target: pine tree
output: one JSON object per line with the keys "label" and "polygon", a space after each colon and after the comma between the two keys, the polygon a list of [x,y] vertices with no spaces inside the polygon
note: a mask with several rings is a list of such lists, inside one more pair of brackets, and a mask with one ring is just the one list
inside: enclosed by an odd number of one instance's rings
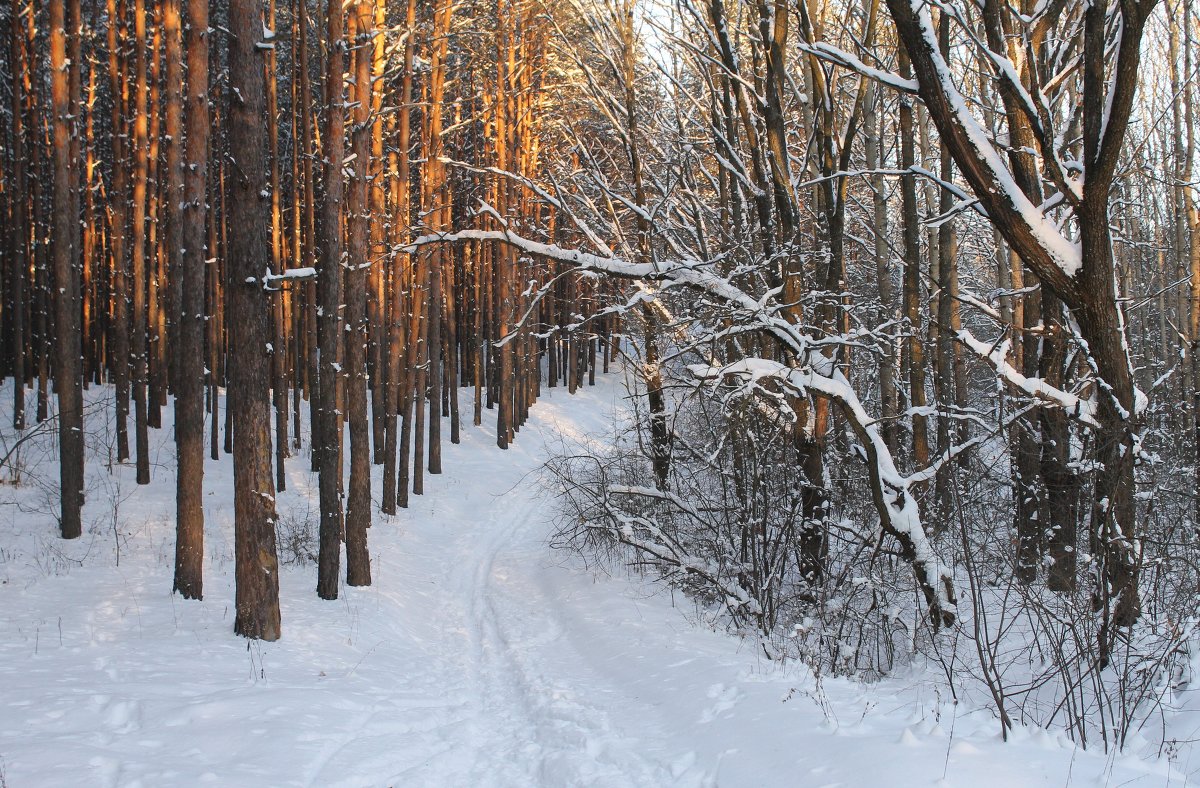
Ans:
{"label": "pine tree", "polygon": [[238,317],[230,322],[229,398],[233,416],[233,445],[235,512],[236,608],[235,631],[249,638],[276,640],[280,635],[278,568],[275,541],[276,510],[271,466],[269,342],[271,338],[268,284],[264,275],[270,263],[266,185],[264,53],[274,43],[265,40],[261,0],[231,0],[229,11],[230,30],[228,111],[229,144],[235,166],[230,180],[228,225],[229,309]]}

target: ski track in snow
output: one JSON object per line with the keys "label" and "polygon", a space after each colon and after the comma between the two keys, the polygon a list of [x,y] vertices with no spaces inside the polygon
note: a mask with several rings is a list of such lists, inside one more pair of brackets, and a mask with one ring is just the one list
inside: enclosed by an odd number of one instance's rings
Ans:
{"label": "ski track in snow", "polygon": [[[229,457],[206,464],[206,600],[192,603],[170,595],[173,554],[173,463],[168,408],[163,430],[151,432],[158,462],[151,487],[136,488],[131,466],[108,475],[101,462],[89,462],[85,537],[69,544],[56,539],[46,491],[33,484],[0,487],[0,786],[565,786],[710,788],[714,786],[866,786],[1185,785],[1189,765],[1078,751],[1059,734],[1021,729],[1004,745],[988,712],[956,710],[928,673],[917,672],[873,685],[815,677],[799,666],[764,661],[756,645],[703,627],[691,603],[646,579],[587,568],[577,556],[548,548],[557,506],[538,470],[555,442],[603,437],[625,392],[614,374],[576,396],[548,388],[510,451],[498,450],[492,429],[464,425],[462,445],[444,445],[445,474],[425,477],[425,492],[394,518],[377,516],[370,533],[374,586],[343,589],[336,603],[315,597],[315,566],[285,567],[281,573],[282,641],[250,642],[232,635],[232,483]],[[305,453],[288,461],[289,490],[278,497],[282,517],[316,517],[315,481]],[[26,477],[57,478],[53,462],[30,455]]]}

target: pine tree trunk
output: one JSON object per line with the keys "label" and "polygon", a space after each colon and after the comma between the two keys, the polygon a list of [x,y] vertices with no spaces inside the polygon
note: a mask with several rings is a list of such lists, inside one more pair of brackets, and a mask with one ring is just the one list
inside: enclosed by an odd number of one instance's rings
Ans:
{"label": "pine tree trunk", "polygon": [[[402,346],[393,345],[392,354],[402,354],[403,363],[397,371],[396,381],[399,428],[395,493],[397,506],[407,508],[409,496],[409,461],[412,436],[413,372],[416,356],[415,338],[417,306],[413,272],[414,256],[403,252],[398,256],[395,273],[398,303],[403,306],[394,319],[401,326],[394,332],[402,335]],[[397,134],[397,175],[394,190],[394,211],[396,224],[393,233],[397,245],[409,239],[411,210],[410,196],[411,110],[415,51],[412,32],[415,28],[415,0],[408,0],[405,30],[410,32],[405,41],[404,66],[399,100],[400,104]]]}
{"label": "pine tree trunk", "polygon": [[[286,460],[289,454],[288,423],[288,388],[287,381],[288,335],[285,306],[289,291],[282,289],[272,297],[271,385],[275,422],[274,448],[275,484],[277,491],[286,491]],[[282,193],[280,176],[278,87],[277,56],[273,41],[272,48],[265,50],[264,67],[266,89],[268,154],[270,161],[270,195],[271,261],[270,268],[273,273],[280,274],[287,269],[283,243],[282,210]],[[276,25],[274,0],[268,0],[264,24],[267,29],[274,31]]]}
{"label": "pine tree trunk", "polygon": [[111,263],[113,270],[113,340],[110,360],[115,384],[116,460],[121,463],[129,459],[128,418],[130,391],[130,349],[129,282],[126,243],[127,228],[128,170],[124,142],[127,138],[125,118],[128,105],[128,84],[127,73],[118,47],[121,20],[125,7],[123,1],[119,11],[116,0],[107,0],[110,90],[112,94],[112,142],[113,168],[110,232]]}
{"label": "pine tree trunk", "polygon": [[29,238],[30,233],[27,195],[23,92],[26,80],[25,37],[20,25],[20,0],[12,0],[10,11],[10,55],[13,74],[12,97],[13,214],[14,226],[10,232],[11,248],[11,274],[13,359],[13,429],[25,430],[26,346],[26,280],[28,272]]}
{"label": "pine tree trunk", "polygon": [[263,193],[266,188],[264,139],[265,103],[262,50],[263,26],[261,0],[230,0],[229,27],[235,34],[229,38],[229,145],[237,163],[231,178],[228,259],[230,274],[229,306],[232,313],[229,359],[229,401],[233,412],[234,458],[236,597],[235,632],[252,639],[275,640],[280,636],[278,569],[275,541],[276,508],[271,470],[270,397],[270,368],[267,346],[271,339],[270,303],[262,273],[270,266],[269,221]]}
{"label": "pine tree trunk", "polygon": [[146,13],[144,0],[135,0],[134,15],[134,48],[133,185],[131,248],[131,349],[131,381],[135,415],[136,481],[142,486],[150,483],[147,386],[147,295],[146,244],[149,132],[146,48]]}
{"label": "pine tree trunk", "polygon": [[79,308],[80,288],[74,240],[78,214],[77,195],[71,188],[71,169],[77,165],[70,158],[71,137],[74,133],[74,122],[70,115],[70,87],[66,61],[67,39],[64,2],[50,3],[50,51],[52,90],[54,179],[54,214],[51,239],[53,254],[56,330],[55,388],[58,396],[60,489],[60,528],[63,539],[75,539],[82,534],[81,509],[83,501],[84,445],[80,357]]}
{"label": "pine tree trunk", "polygon": [[[176,552],[174,590],[190,600],[203,598],[203,559],[204,383],[205,279],[206,257],[205,228],[209,126],[208,107],[208,0],[187,0],[187,91],[186,144],[183,199],[172,228],[178,256],[176,263],[180,283],[177,363],[175,433],[178,454]],[[168,72],[173,57],[178,57],[178,29],[170,21],[178,18],[179,0],[168,0],[165,11],[167,24]]]}
{"label": "pine tree trunk", "polygon": [[354,47],[354,70],[355,78],[352,140],[353,174],[348,203],[349,225],[348,263],[346,274],[346,323],[347,397],[351,462],[348,503],[345,518],[347,566],[347,584],[351,586],[369,585],[371,581],[370,561],[367,545],[367,532],[371,519],[371,430],[368,412],[367,329],[367,268],[369,264],[368,181],[371,130],[369,120],[372,103],[371,65],[373,50],[373,12],[369,0],[359,0],[350,13],[349,38]]}
{"label": "pine tree trunk", "polygon": [[343,523],[341,493],[341,428],[338,410],[337,386],[342,264],[342,170],[344,150],[343,75],[343,13],[339,0],[329,0],[327,11],[327,60],[326,81],[327,125],[324,143],[325,165],[325,196],[322,213],[324,242],[318,275],[319,415],[320,427],[314,440],[313,453],[318,453],[320,508],[321,512],[318,565],[318,595],[324,599],[337,599],[340,570],[340,555]]}

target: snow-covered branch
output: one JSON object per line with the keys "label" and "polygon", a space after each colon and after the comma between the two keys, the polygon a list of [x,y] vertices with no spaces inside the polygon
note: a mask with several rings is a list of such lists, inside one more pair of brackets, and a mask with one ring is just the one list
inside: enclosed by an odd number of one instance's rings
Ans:
{"label": "snow-covered branch", "polygon": [[758,330],[774,338],[793,362],[789,365],[766,359],[746,359],[723,368],[694,368],[693,372],[703,378],[719,378],[732,375],[758,379],[770,376],[800,393],[825,398],[837,405],[864,444],[873,499],[884,531],[899,541],[904,557],[910,561],[929,608],[930,617],[937,625],[952,625],[957,617],[955,588],[951,571],[934,551],[926,533],[910,483],[899,471],[876,422],[834,361],[819,351],[816,341],[799,326],[786,320],[771,291],[757,300],[717,273],[711,261],[689,260],[636,263],[612,256],[606,257],[527,239],[510,230],[468,230],[420,236],[403,249],[410,252],[426,244],[473,241],[505,243],[529,254],[582,269],[626,279],[654,281],[698,290],[735,310],[741,323],[757,326]]}
{"label": "snow-covered branch", "polygon": [[991,365],[999,377],[1023,392],[1044,402],[1063,408],[1072,416],[1090,427],[1098,427],[1095,402],[1089,399],[1082,399],[1076,395],[1051,386],[1041,379],[1027,377],[1009,363],[1007,359],[1011,343],[1007,339],[991,344],[980,341],[968,330],[962,329],[957,334],[958,340],[977,355]]}
{"label": "snow-covered branch", "polygon": [[935,624],[953,625],[957,616],[957,599],[952,571],[938,556],[925,531],[912,487],[914,482],[900,473],[878,427],[878,421],[868,414],[860,399],[840,371],[832,364],[829,376],[811,369],[795,368],[767,359],[749,358],[721,367],[692,366],[691,371],[700,379],[719,381],[731,377],[756,382],[770,378],[802,395],[813,395],[829,399],[838,405],[863,445],[874,500],[882,529],[900,543],[903,556],[911,563]]}

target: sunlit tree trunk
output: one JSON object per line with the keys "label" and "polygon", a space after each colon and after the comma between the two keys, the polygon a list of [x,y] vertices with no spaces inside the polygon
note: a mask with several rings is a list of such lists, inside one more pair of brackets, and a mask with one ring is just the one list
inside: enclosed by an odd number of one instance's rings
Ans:
{"label": "sunlit tree trunk", "polygon": [[107,0],[110,93],[112,97],[112,172],[110,222],[110,242],[113,288],[113,339],[110,358],[115,384],[116,459],[120,462],[126,461],[130,455],[127,423],[130,397],[130,356],[129,281],[126,243],[128,207],[128,166],[125,150],[127,136],[126,111],[129,105],[127,72],[119,48],[122,32],[121,20],[126,7],[124,0],[118,5],[117,0]]}
{"label": "sunlit tree trunk", "polygon": [[349,39],[353,44],[354,104],[351,143],[353,170],[348,203],[349,229],[348,256],[346,274],[346,322],[347,398],[351,462],[348,502],[345,521],[347,565],[347,584],[353,586],[369,585],[371,581],[370,560],[367,548],[367,532],[371,519],[371,484],[370,427],[367,398],[368,385],[367,354],[368,325],[367,314],[367,269],[369,265],[368,182],[371,131],[373,36],[373,9],[370,0],[358,0],[350,12]]}
{"label": "sunlit tree trunk", "polygon": [[138,484],[150,484],[147,386],[147,282],[146,251],[147,201],[149,143],[148,92],[146,53],[146,12],[144,0],[134,0],[134,43],[133,170],[130,290],[131,382],[135,416],[136,479]]}
{"label": "sunlit tree trunk", "polygon": [[[926,405],[924,348],[921,335],[923,328],[921,304],[921,272],[920,219],[917,199],[916,176],[910,173],[901,177],[903,247],[905,264],[902,283],[903,313],[907,326],[908,335],[903,346],[903,366],[908,379],[908,400],[912,430],[912,464],[915,469],[925,468],[929,461],[929,448],[927,418],[924,412]],[[900,96],[898,131],[900,138],[900,168],[905,171],[915,166],[915,152],[916,132],[913,103],[908,96]],[[900,77],[912,79],[912,70],[906,55],[902,52],[900,58]]]}

